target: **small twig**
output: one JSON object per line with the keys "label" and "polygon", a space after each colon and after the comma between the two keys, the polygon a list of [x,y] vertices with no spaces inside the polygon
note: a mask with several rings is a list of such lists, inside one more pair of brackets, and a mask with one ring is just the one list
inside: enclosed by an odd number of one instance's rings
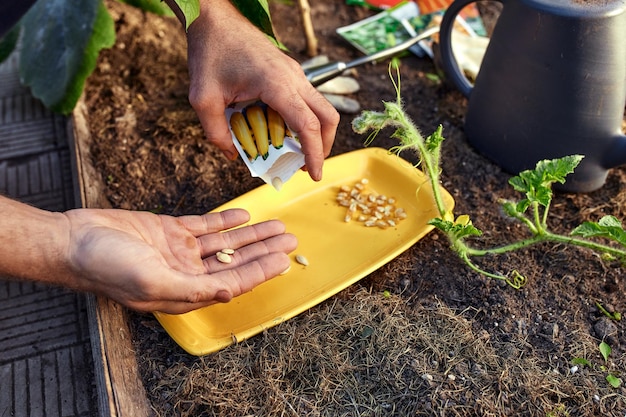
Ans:
{"label": "small twig", "polygon": [[313,57],[317,55],[318,41],[315,35],[312,22],[311,15],[311,9],[308,0],[298,0],[299,8],[300,8],[304,31],[306,39],[306,52],[308,56]]}

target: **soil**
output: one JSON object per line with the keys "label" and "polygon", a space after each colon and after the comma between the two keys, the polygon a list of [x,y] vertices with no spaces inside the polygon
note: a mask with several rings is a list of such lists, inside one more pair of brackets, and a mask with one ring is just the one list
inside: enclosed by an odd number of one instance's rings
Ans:
{"label": "soil", "polygon": [[[609,372],[623,378],[626,371],[626,335],[623,321],[612,320],[598,308],[597,302],[610,312],[626,312],[624,266],[589,251],[557,244],[542,244],[509,254],[474,259],[485,270],[504,273],[518,269],[529,281],[519,290],[473,272],[451,251],[444,235],[434,231],[383,267],[342,292],[297,317],[217,353],[200,358],[188,355],[168,337],[152,315],[135,313],[131,323],[140,371],[155,415],[232,416],[316,416],[450,415],[467,416],[624,416],[626,412],[626,387],[612,388],[605,378]],[[117,45],[102,54],[97,69],[88,81],[85,98],[88,105],[94,162],[106,185],[107,197],[114,207],[178,215],[207,212],[263,183],[251,176],[241,160],[229,161],[205,140],[199,123],[187,100],[186,42],[177,21],[146,14],[117,2],[106,3],[117,23]],[[484,234],[472,242],[477,246],[494,246],[529,236],[523,226],[502,214],[499,198],[520,199],[508,184],[510,176],[467,144],[462,127],[468,100],[444,81],[440,70],[431,59],[406,56],[401,59],[402,94],[408,114],[427,135],[443,124],[442,185],[455,197],[456,213],[468,213]],[[600,190],[585,194],[556,193],[548,225],[556,232],[567,233],[578,224],[609,214],[626,219],[626,169],[616,167]],[[360,54],[336,35],[335,29],[374,14],[372,10],[337,0],[311,2],[312,19],[321,53],[333,60],[350,60]],[[382,102],[396,99],[386,62],[359,67],[354,74],[362,89],[349,97],[359,101],[363,109],[382,110]],[[296,60],[305,61],[305,40],[297,6],[279,2],[270,3],[277,36]],[[343,114],[332,156],[364,147],[364,137],[351,131],[352,115]],[[387,149],[397,143],[384,131],[373,144]],[[606,363],[597,347],[604,340],[613,349]],[[482,10],[488,27],[498,13],[488,6]],[[574,358],[584,358],[588,363],[575,366]],[[417,163],[416,156],[405,152],[402,156]]]}

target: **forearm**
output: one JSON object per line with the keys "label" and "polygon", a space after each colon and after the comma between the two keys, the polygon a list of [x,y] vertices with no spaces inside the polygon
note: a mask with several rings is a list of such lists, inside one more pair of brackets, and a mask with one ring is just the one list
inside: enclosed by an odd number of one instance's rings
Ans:
{"label": "forearm", "polygon": [[46,211],[0,196],[0,252],[0,275],[62,285],[71,285],[66,253],[69,225],[66,217],[61,213],[55,213]]}

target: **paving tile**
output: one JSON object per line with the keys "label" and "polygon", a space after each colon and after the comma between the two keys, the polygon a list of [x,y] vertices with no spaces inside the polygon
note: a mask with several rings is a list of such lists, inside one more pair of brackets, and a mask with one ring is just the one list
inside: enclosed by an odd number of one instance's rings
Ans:
{"label": "paving tile", "polygon": [[[0,277],[0,416],[34,417],[39,416],[86,417],[98,416],[98,410],[85,296],[62,289],[26,282],[18,282]],[[47,210],[62,211],[75,207],[72,172],[65,118],[51,113],[20,84],[17,74],[17,59],[14,55],[0,65],[0,193]]]}

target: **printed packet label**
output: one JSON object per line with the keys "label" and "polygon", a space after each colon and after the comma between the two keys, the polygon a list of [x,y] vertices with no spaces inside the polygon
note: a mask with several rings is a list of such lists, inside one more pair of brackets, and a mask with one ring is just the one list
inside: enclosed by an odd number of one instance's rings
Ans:
{"label": "printed packet label", "polygon": [[259,101],[250,101],[236,104],[227,108],[225,112],[234,145],[253,177],[261,178],[265,182],[273,186],[277,191],[299,170],[305,165],[304,155],[301,148],[301,145],[297,138],[289,134],[290,130],[286,127],[286,133],[283,144],[280,148],[276,148],[270,141],[268,153],[265,159],[260,155],[251,160],[233,131],[230,122],[231,116],[236,112],[244,114],[247,107],[255,105],[262,106],[266,111],[267,105]]}

